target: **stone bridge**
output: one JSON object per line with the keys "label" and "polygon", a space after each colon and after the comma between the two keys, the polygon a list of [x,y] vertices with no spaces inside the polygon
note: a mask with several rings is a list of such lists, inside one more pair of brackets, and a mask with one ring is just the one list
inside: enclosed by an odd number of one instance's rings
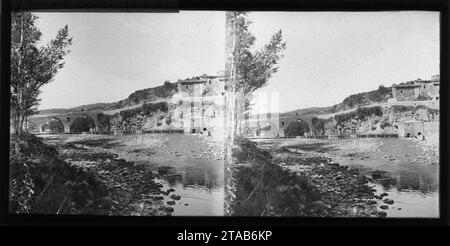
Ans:
{"label": "stone bridge", "polygon": [[249,123],[244,126],[243,131],[243,136],[254,137],[264,137],[271,138],[280,137],[284,137],[286,128],[291,122],[295,121],[300,122],[304,125],[307,132],[311,132],[312,128],[312,119],[316,115],[300,116],[285,115],[280,117],[272,117],[264,119],[250,120]]}
{"label": "stone bridge", "polygon": [[100,111],[82,111],[80,112],[72,112],[63,114],[43,115],[34,115],[30,117],[26,123],[26,128],[34,127],[33,128],[37,129],[35,130],[41,133],[44,132],[44,128],[50,121],[55,120],[59,121],[63,125],[65,133],[71,133],[71,127],[73,123],[77,119],[81,118],[85,118],[92,122],[95,128],[91,130],[97,130],[99,126],[98,118],[97,116],[104,112]]}

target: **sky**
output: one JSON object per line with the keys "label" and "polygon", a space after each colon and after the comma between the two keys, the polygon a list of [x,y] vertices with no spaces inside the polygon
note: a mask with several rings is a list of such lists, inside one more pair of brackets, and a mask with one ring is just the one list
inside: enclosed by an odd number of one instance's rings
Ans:
{"label": "sky", "polygon": [[35,13],[39,18],[36,24],[42,33],[42,44],[47,43],[66,23],[69,27],[69,32],[73,37],[71,52],[65,59],[65,67],[59,71],[55,77],[54,81],[42,87],[41,103],[38,109],[65,108],[94,103],[120,101],[136,90],[158,86],[167,80],[174,82],[178,80],[203,74],[215,74],[224,69],[225,12],[199,12],[191,11],[177,13]]}
{"label": "sky", "polygon": [[413,80],[419,78],[426,79],[439,73],[439,12],[404,12],[255,12],[249,13],[249,19],[254,22],[250,26],[250,30],[256,37],[256,47],[259,48],[270,40],[272,34],[281,29],[287,46],[283,58],[279,63],[279,71],[272,77],[267,86],[259,90],[260,93],[267,93],[266,97],[270,97],[270,93],[278,93],[279,109],[283,111],[318,106],[329,106],[339,103],[349,95],[376,89],[381,85],[390,86],[394,83],[398,83]]}
{"label": "sky", "polygon": [[[248,16],[252,23],[249,30],[256,36],[255,48],[260,48],[269,41],[272,34],[281,29],[287,45],[283,58],[279,63],[279,70],[259,92],[267,94],[266,98],[276,94],[270,104],[279,103],[270,108],[283,111],[316,106],[329,106],[340,102],[349,95],[376,89],[381,85],[390,85],[419,78],[426,79],[439,73],[439,12],[404,11],[400,12],[250,12]],[[67,56],[65,67],[57,73],[54,81],[42,88],[40,109],[71,107],[92,103],[117,101],[123,99],[136,90],[160,85],[166,80],[174,81],[203,74],[215,74],[224,68],[225,12],[186,11],[178,13],[36,13],[39,17],[37,24],[43,34],[43,44],[53,37],[59,28],[67,24],[73,39],[72,52]]]}

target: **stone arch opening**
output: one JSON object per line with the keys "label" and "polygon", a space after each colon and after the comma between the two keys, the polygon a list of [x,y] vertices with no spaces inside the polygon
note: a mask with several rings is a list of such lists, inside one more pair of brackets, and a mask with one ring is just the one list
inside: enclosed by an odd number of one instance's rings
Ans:
{"label": "stone arch opening", "polygon": [[96,124],[94,119],[87,115],[83,114],[78,116],[77,116],[72,120],[71,121],[70,128],[70,132],[77,133],[87,132],[91,132],[95,130],[96,128]]}
{"label": "stone arch opening", "polygon": [[34,123],[30,121],[27,121],[26,123],[25,130],[31,132],[35,132],[39,131],[38,126]]}
{"label": "stone arch opening", "polygon": [[295,136],[301,136],[310,131],[310,128],[308,123],[301,119],[296,119],[296,120],[289,123],[285,130],[285,132],[286,136],[290,136],[294,137]]}
{"label": "stone arch opening", "polygon": [[62,121],[59,118],[53,117],[51,118],[41,126],[41,130],[42,132],[53,133],[60,133],[64,132],[64,125]]}

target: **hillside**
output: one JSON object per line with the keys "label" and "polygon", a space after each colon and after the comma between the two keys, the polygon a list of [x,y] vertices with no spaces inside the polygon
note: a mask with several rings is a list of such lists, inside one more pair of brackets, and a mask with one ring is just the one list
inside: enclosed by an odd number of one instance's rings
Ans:
{"label": "hillside", "polygon": [[100,110],[104,111],[117,109],[124,108],[139,104],[143,104],[149,102],[164,98],[169,98],[175,93],[177,88],[177,84],[166,81],[163,85],[152,88],[148,88],[141,90],[136,91],[131,94],[125,99],[121,100],[117,102],[107,103],[97,103],[78,106],[70,108],[62,108],[48,109],[40,110],[39,113],[40,115],[59,114],[71,112],[88,111]]}
{"label": "hillside", "polygon": [[341,111],[377,103],[387,102],[388,99],[392,98],[392,91],[391,87],[380,86],[377,90],[374,90],[351,95],[347,97],[340,103],[332,106],[326,107],[314,107],[295,110],[280,114],[280,117],[285,118],[291,118],[298,117],[311,118],[316,115],[320,114],[324,114],[335,113]]}

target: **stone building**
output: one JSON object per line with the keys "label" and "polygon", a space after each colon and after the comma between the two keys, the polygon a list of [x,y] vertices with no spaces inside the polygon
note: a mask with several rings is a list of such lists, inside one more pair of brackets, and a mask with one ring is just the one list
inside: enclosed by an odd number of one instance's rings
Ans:
{"label": "stone building", "polygon": [[209,134],[216,133],[219,131],[223,131],[226,87],[224,76],[220,75],[213,76],[207,75],[199,76],[177,82],[178,92],[174,95],[172,103],[177,105],[174,110],[174,116],[178,122],[181,122],[181,127],[185,133],[202,133]]}
{"label": "stone building", "polygon": [[404,137],[407,138],[419,136],[424,134],[425,129],[424,126],[424,122],[419,120],[407,120],[405,121],[396,123],[398,124],[398,132],[400,137]]}
{"label": "stone building", "polygon": [[440,75],[436,75],[432,76],[430,80],[426,80],[418,79],[414,81],[409,81],[405,83],[398,84],[398,85],[394,84],[392,87],[393,101],[405,101],[428,100],[439,100],[440,96]]}

